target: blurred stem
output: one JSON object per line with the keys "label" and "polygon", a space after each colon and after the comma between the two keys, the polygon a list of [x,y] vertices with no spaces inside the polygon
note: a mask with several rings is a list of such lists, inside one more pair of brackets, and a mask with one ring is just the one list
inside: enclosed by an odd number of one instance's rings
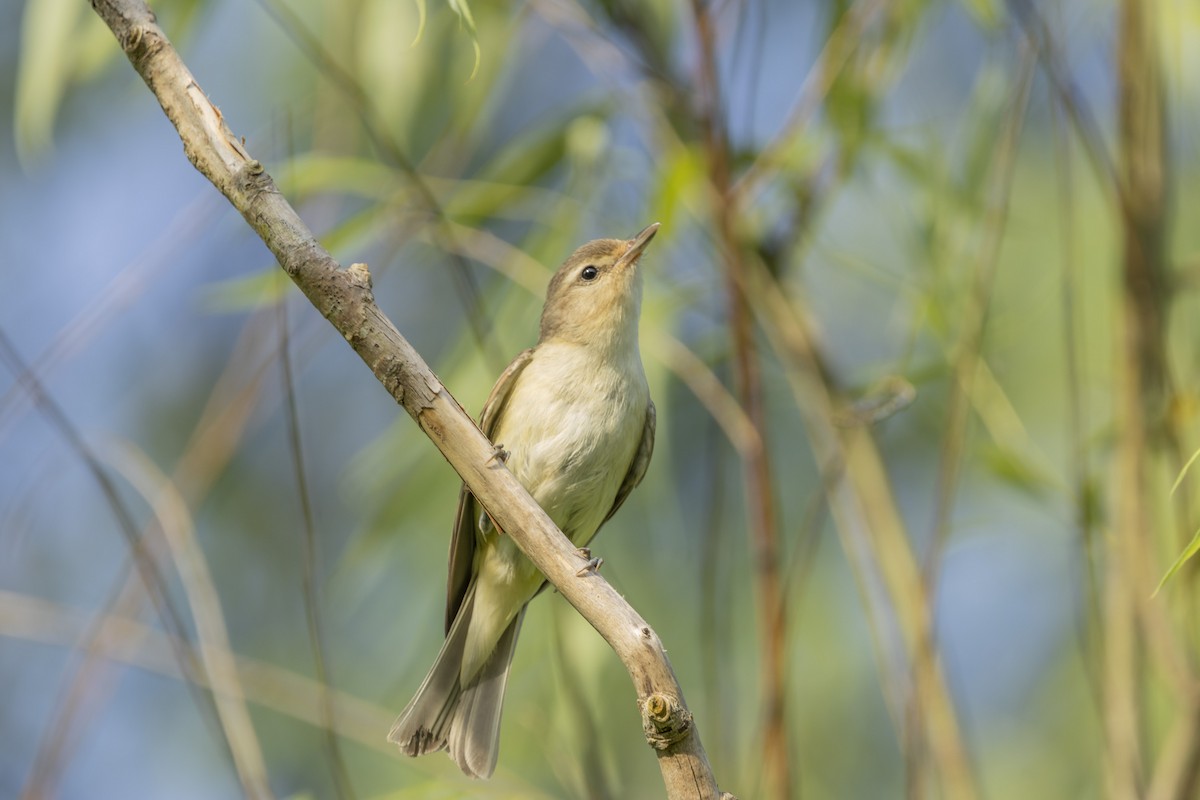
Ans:
{"label": "blurred stem", "polygon": [[343,800],[353,800],[355,793],[345,763],[335,729],[333,690],[326,659],[318,586],[318,554],[314,517],[306,473],[295,391],[295,384],[289,352],[289,333],[287,315],[287,294],[283,293],[278,302],[278,320],[280,332],[279,356],[283,382],[288,437],[303,522],[302,555],[302,594],[316,678],[322,689],[321,694],[322,724],[330,771],[337,797]]}
{"label": "blurred stem", "polygon": [[[261,338],[255,315],[244,327],[232,357],[217,382],[170,479],[193,505],[198,505],[229,461],[239,442],[260,394],[267,360],[263,358],[255,367],[244,362],[253,359],[252,348]],[[81,655],[76,668],[63,682],[57,707],[39,745],[33,768],[21,796],[25,798],[49,797],[53,794],[53,779],[62,773],[61,765],[66,753],[87,728],[87,720],[81,719],[89,702],[95,707],[102,666],[99,643],[108,635],[107,623],[110,619],[136,617],[146,596],[131,556],[116,582],[103,611],[74,644]],[[151,559],[157,559],[164,544],[161,531],[155,521],[150,521],[138,536]],[[213,715],[204,714],[203,719],[212,726],[216,737],[223,742],[221,731]],[[193,678],[188,678],[189,691],[200,693]]]}
{"label": "blurred stem", "polygon": [[[1149,600],[1156,578],[1150,555],[1156,545],[1150,536],[1158,527],[1150,506],[1151,449],[1159,447],[1178,460],[1179,449],[1164,418],[1169,396],[1166,348],[1166,319],[1171,291],[1165,252],[1169,198],[1165,99],[1160,48],[1157,0],[1122,0],[1119,9],[1117,55],[1118,115],[1118,163],[1109,158],[1100,129],[1085,102],[1074,87],[1048,27],[1030,0],[1010,0],[1029,38],[1036,43],[1055,94],[1073,124],[1102,187],[1113,197],[1122,234],[1123,257],[1118,316],[1115,416],[1118,433],[1112,482],[1113,528],[1104,589],[1104,688],[1107,792],[1114,798],[1133,797],[1143,782],[1143,661],[1147,659],[1166,678],[1184,715],[1197,713],[1200,703],[1194,675],[1165,603]],[[1200,740],[1193,737],[1185,748],[1172,738],[1171,753],[1190,752],[1186,761],[1200,761]],[[1188,794],[1196,778],[1172,789]],[[1178,500],[1181,511],[1188,510],[1185,495]],[[1196,726],[1182,726],[1175,731],[1199,731]]]}
{"label": "blurred stem", "polygon": [[1200,760],[1197,756],[1197,740],[1200,736],[1200,715],[1193,703],[1191,708],[1183,708],[1166,737],[1146,795],[1147,800],[1188,800],[1196,797],[1197,784],[1200,779]]}
{"label": "blurred stem", "polygon": [[715,23],[704,0],[691,0],[700,55],[697,119],[703,132],[715,202],[716,236],[725,267],[725,285],[728,298],[734,366],[738,399],[757,434],[753,447],[743,455],[743,478],[753,544],[753,560],[762,628],[763,749],[766,796],[786,800],[795,796],[786,726],[786,612],[779,573],[780,552],[772,486],[772,473],[765,435],[766,427],[763,384],[744,284],[745,267],[734,229],[735,204],[730,194],[729,145],[725,128],[716,54]]}
{"label": "blurred stem", "polygon": [[[1129,576],[1121,564],[1122,556],[1115,549],[1110,553],[1105,583],[1105,617],[1104,660],[1105,664],[1104,705],[1106,741],[1105,759],[1108,796],[1116,800],[1139,797],[1143,724],[1139,708],[1139,691],[1140,661],[1136,636],[1133,589],[1128,584]],[[1135,501],[1123,500],[1121,496],[1132,490],[1118,489],[1119,516],[1116,521],[1118,532],[1129,524],[1129,519],[1140,511]],[[1129,476],[1120,469],[1117,483]]]}
{"label": "blurred stem", "polygon": [[[1160,404],[1159,419],[1145,419],[1142,385],[1146,377],[1136,359],[1143,355],[1142,346],[1153,349],[1154,335],[1165,337],[1165,318],[1169,292],[1164,250],[1168,188],[1166,184],[1165,113],[1157,24],[1147,22],[1155,16],[1156,4],[1136,1],[1122,6],[1122,21],[1128,12],[1143,41],[1125,40],[1132,32],[1123,22],[1118,51],[1118,85],[1125,84],[1132,94],[1120,101],[1119,116],[1146,115],[1148,119],[1118,121],[1121,166],[1114,164],[1106,148],[1102,132],[1084,98],[1076,90],[1049,28],[1030,0],[1010,0],[1029,38],[1037,47],[1049,82],[1077,133],[1100,185],[1113,200],[1123,233],[1126,255],[1136,261],[1155,255],[1157,267],[1123,270],[1123,291],[1120,297],[1116,415],[1118,427],[1136,426],[1146,441],[1117,444],[1117,464],[1112,495],[1137,494],[1123,511],[1114,499],[1115,524],[1128,525],[1136,517],[1146,523],[1148,510],[1135,514],[1137,505],[1146,503],[1148,485],[1137,488],[1137,482],[1149,479],[1144,464],[1124,457],[1165,441],[1170,448],[1170,431],[1161,418],[1168,392],[1165,372],[1160,374],[1165,384],[1151,391]],[[1144,640],[1163,674],[1179,697],[1195,698],[1197,689],[1177,631],[1173,629],[1166,604],[1149,601],[1156,579],[1145,546],[1124,554],[1117,540],[1113,542],[1118,559],[1133,556],[1120,565],[1141,587],[1131,595]],[[1148,224],[1155,217],[1136,207],[1143,202],[1158,206],[1159,223]],[[1148,356],[1165,368],[1165,338],[1160,338],[1156,346],[1164,352]],[[1149,310],[1149,322],[1134,317],[1143,301]],[[1136,178],[1125,174],[1130,168],[1139,173]],[[1133,394],[1123,398],[1125,389]]]}
{"label": "blurred stem", "polygon": [[1121,188],[1115,180],[1115,169],[1105,144],[1104,135],[1091,110],[1073,84],[1051,31],[1032,0],[1008,0],[1028,39],[1033,45],[1042,63],[1045,75],[1058,101],[1067,114],[1081,141],[1083,152],[1095,173],[1102,188],[1113,191],[1121,205]]}
{"label": "blurred stem", "polygon": [[[358,49],[357,28],[363,12],[363,0],[321,0],[305,9],[319,14],[320,38],[314,37],[300,17],[284,3],[269,0],[259,5],[298,46],[325,79],[316,82],[312,118],[312,150],[319,152],[345,152],[352,147],[361,134],[354,124],[354,115],[345,113],[347,103],[362,118],[367,96],[353,75],[333,60],[331,53],[352,54]],[[347,82],[355,85],[353,90],[347,91]],[[375,138],[375,131],[368,131],[368,137]]]}
{"label": "blurred stem", "polygon": [[1063,264],[1061,279],[1065,380],[1067,400],[1068,468],[1073,519],[1079,541],[1085,579],[1084,587],[1087,612],[1077,629],[1084,668],[1088,678],[1096,708],[1102,708],[1102,691],[1099,674],[1102,652],[1101,580],[1098,570],[1100,556],[1091,488],[1090,453],[1087,436],[1089,416],[1082,387],[1081,364],[1086,363],[1083,311],[1086,305],[1077,301],[1082,299],[1083,277],[1075,246],[1076,227],[1072,139],[1063,120],[1059,104],[1053,102],[1050,107],[1058,178],[1058,215],[1062,226]]}
{"label": "blurred stem", "polygon": [[[763,317],[762,325],[782,361],[829,496],[829,504],[845,552],[860,585],[873,627],[878,630],[877,653],[885,687],[898,659],[909,664],[915,704],[919,707],[923,737],[939,773],[944,797],[956,800],[974,800],[978,792],[951,696],[937,654],[926,588],[893,493],[885,464],[868,426],[838,426],[833,388],[809,332],[808,318],[798,299],[788,297],[767,269],[759,264],[750,274],[754,307]],[[893,645],[902,651],[899,659],[892,652]]]}
{"label": "blurred stem", "polygon": [[[952,530],[952,518],[968,435],[969,414],[975,394],[975,378],[980,371],[983,340],[1007,218],[1018,145],[1037,61],[1033,49],[1025,46],[1003,129],[999,134],[992,163],[972,285],[964,310],[959,337],[951,356],[952,372],[936,487],[933,538],[923,566],[924,600],[930,604],[927,614],[931,620],[935,616],[935,603],[942,559]],[[914,692],[905,714],[909,785],[908,797],[918,798],[926,795],[922,779],[927,772],[918,765],[924,753],[920,743],[921,715],[927,712],[920,701],[923,694],[915,684]],[[931,626],[931,636],[919,638],[913,677],[918,680],[937,663]]]}
{"label": "blurred stem", "polygon": [[558,767],[578,767],[570,772],[576,783],[577,796],[589,800],[611,800],[615,796],[604,766],[602,740],[586,686],[588,682],[577,667],[566,645],[566,639],[569,634],[564,614],[574,614],[573,610],[568,611],[560,604],[556,604],[551,611],[554,626],[552,639],[553,655],[561,678],[566,707],[570,710],[566,716],[573,728],[580,755],[576,764],[554,765]]}
{"label": "blurred stem", "polygon": [[1118,175],[1124,200],[1123,233],[1124,312],[1127,323],[1124,344],[1125,354],[1137,371],[1130,373],[1140,397],[1136,417],[1148,439],[1156,438],[1163,422],[1168,379],[1165,341],[1169,291],[1165,250],[1168,216],[1168,199],[1165,103],[1160,51],[1156,24],[1158,0],[1121,0],[1118,48],[1118,122],[1119,148]]}
{"label": "blurred stem", "polygon": [[731,754],[730,743],[738,741],[736,732],[737,714],[726,713],[726,703],[736,692],[725,691],[724,670],[731,666],[724,643],[733,640],[729,626],[729,595],[722,583],[728,573],[727,562],[723,557],[724,529],[726,450],[721,444],[716,421],[705,426],[705,455],[699,462],[707,471],[708,484],[703,501],[705,505],[699,517],[702,536],[700,580],[699,635],[701,672],[709,717],[717,734],[714,759],[719,767],[724,764],[737,764],[740,760]]}
{"label": "blurred stem", "polygon": [[979,371],[980,356],[1002,240],[1006,225],[1019,137],[1022,130],[1037,58],[1031,48],[1023,48],[1020,72],[1015,85],[1005,124],[995,148],[974,274],[971,289],[964,308],[960,335],[952,356],[953,379],[950,388],[937,482],[933,543],[925,561],[924,575],[931,596],[936,594],[936,581],[942,558],[951,530],[951,519],[961,471],[975,378]]}
{"label": "blurred stem", "polygon": [[[66,413],[48,392],[39,378],[20,356],[5,332],[0,328],[0,359],[6,363],[18,384],[28,391],[39,409],[63,438],[69,448],[85,467],[105,498],[118,528],[125,539],[142,588],[150,598],[161,622],[171,635],[173,642],[183,642],[185,629],[180,614],[171,601],[164,577],[145,540],[140,537],[132,514],[119,493],[113,480]],[[181,644],[173,649],[181,672],[194,682],[203,668]],[[193,691],[192,696],[201,712],[216,710],[213,696]],[[40,780],[49,781],[42,762],[36,762],[29,786],[37,787]]]}
{"label": "blurred stem", "polygon": [[[169,635],[132,617],[102,611],[98,614],[59,605],[43,599],[0,589],[0,636],[76,649],[87,640],[92,657],[183,680],[197,680],[200,691],[209,688],[204,675],[184,676],[173,653],[178,646],[195,658],[192,644],[188,641],[170,642]],[[236,662],[239,679],[249,701],[268,709],[315,726],[321,725],[317,682],[298,673],[233,653],[227,653]],[[391,711],[341,692],[335,692],[335,702],[340,711],[338,721],[340,734],[370,749],[389,754],[392,750],[378,731],[386,729],[395,716]],[[102,634],[88,641],[87,636],[94,623],[99,625]]]}
{"label": "blurred stem", "polygon": [[[112,664],[117,664],[180,680],[198,680],[197,690],[203,693],[210,688],[204,675],[183,676],[172,650],[178,646],[196,658],[191,642],[172,642],[161,630],[130,617],[82,610],[56,604],[40,598],[0,589],[0,637],[77,650],[95,624],[103,633],[89,643],[91,657]],[[321,726],[320,687],[312,678],[276,665],[229,652],[247,701],[279,715],[317,727]],[[338,735],[361,746],[364,751],[394,759],[394,747],[378,734],[394,721],[394,712],[343,691],[334,690]],[[509,773],[504,779],[514,794],[526,800],[551,800],[545,792]],[[431,760],[412,761],[409,769],[430,779],[444,778],[445,770]]]}
{"label": "blurred stem", "polygon": [[231,647],[224,615],[208,562],[196,538],[193,518],[186,502],[179,490],[159,469],[144,452],[131,443],[124,443],[106,458],[147,501],[164,535],[172,562],[179,576],[195,626],[199,655],[213,693],[218,715],[232,754],[243,789],[250,800],[271,800],[274,796],[270,788],[262,749],[247,708]]}
{"label": "blurred stem", "polygon": [[[1123,0],[1120,6],[1117,49],[1118,119],[1117,177],[1121,208],[1123,249],[1116,398],[1117,434],[1114,540],[1109,562],[1106,632],[1106,727],[1109,795],[1114,798],[1142,796],[1146,763],[1145,672],[1137,625],[1137,609],[1151,590],[1148,554],[1154,546],[1151,536],[1156,526],[1149,500],[1152,446],[1164,444],[1162,435],[1168,383],[1165,335],[1169,294],[1165,257],[1168,199],[1164,90],[1156,24],[1157,0]],[[1179,772],[1179,785],[1161,790],[1171,797],[1191,797],[1195,767]],[[1189,740],[1173,749],[1193,752],[1185,761],[1194,761],[1199,743],[1195,725],[1188,725]],[[1179,697],[1184,715],[1196,715],[1196,696]],[[1144,633],[1154,641],[1159,632],[1149,627]]]}

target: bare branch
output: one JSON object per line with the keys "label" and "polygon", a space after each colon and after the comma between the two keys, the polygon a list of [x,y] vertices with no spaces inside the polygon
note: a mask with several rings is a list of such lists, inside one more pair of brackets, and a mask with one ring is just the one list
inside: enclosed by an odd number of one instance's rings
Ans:
{"label": "bare branch", "polygon": [[363,264],[343,270],[318,242],[284,198],[261,164],[253,159],[200,88],[145,5],[141,0],[93,0],[93,8],[104,19],[180,134],[187,157],[234,205],[317,309],[337,328],[385,387],[423,429],[489,513],[556,588],[612,646],[630,674],[652,739],[669,798],[718,798],[721,794],[659,637],[607,582],[592,572],[577,578],[580,562],[575,549],[504,465],[491,458],[493,446],[374,302],[368,270]]}

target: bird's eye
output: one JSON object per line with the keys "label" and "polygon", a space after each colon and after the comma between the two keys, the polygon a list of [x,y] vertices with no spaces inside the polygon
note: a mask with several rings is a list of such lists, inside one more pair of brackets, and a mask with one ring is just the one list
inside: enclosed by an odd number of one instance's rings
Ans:
{"label": "bird's eye", "polygon": [[584,267],[580,274],[581,278],[586,281],[593,281],[598,275],[598,270],[595,266],[589,265]]}

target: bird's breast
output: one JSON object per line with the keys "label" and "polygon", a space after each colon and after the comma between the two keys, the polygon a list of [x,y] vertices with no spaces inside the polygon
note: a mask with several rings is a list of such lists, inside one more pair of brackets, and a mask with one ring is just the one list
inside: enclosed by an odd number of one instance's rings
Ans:
{"label": "bird's breast", "polygon": [[641,440],[649,397],[644,371],[635,350],[630,358],[594,353],[576,345],[542,345],[519,377],[497,423],[493,438],[510,452],[508,466],[563,531],[576,543],[582,545],[594,534],[611,507]]}

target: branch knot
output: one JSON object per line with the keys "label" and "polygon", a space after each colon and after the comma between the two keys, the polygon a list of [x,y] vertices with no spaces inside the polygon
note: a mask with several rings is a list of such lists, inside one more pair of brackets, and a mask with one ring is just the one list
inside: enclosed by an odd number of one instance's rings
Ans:
{"label": "branch knot", "polygon": [[693,718],[690,712],[680,704],[677,698],[667,694],[653,693],[641,703],[643,728],[648,744],[656,750],[665,750],[686,738],[690,733]]}
{"label": "branch knot", "polygon": [[146,22],[132,24],[129,28],[118,40],[123,50],[134,64],[139,64],[163,48],[165,43],[157,26],[152,18]]}
{"label": "branch knot", "polygon": [[364,263],[359,262],[350,265],[347,271],[347,278],[352,285],[369,291],[372,287],[372,281],[368,265]]}
{"label": "branch knot", "polygon": [[260,195],[267,193],[279,193],[272,179],[259,160],[250,159],[244,162],[243,166],[236,171],[235,178],[238,189],[252,202],[257,200]]}

